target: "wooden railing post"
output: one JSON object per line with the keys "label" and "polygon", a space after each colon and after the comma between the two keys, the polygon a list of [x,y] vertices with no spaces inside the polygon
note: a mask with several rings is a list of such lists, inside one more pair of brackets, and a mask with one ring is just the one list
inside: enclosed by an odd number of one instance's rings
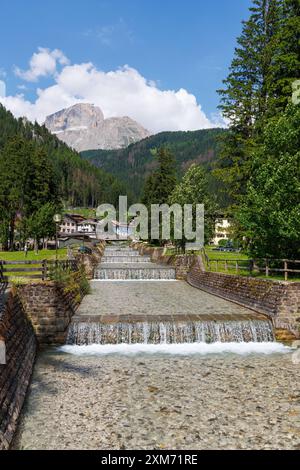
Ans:
{"label": "wooden railing post", "polygon": [[47,260],[43,260],[42,263],[42,279],[43,281],[47,280],[48,275],[48,271]]}
{"label": "wooden railing post", "polygon": [[236,261],[236,272],[238,275],[239,271],[239,265],[237,259]]}
{"label": "wooden railing post", "polygon": [[284,260],[284,275],[285,281],[288,281],[288,261],[286,260]]}
{"label": "wooden railing post", "polygon": [[265,264],[266,264],[265,269],[266,278],[267,277],[269,277],[269,261],[270,260],[266,259]]}
{"label": "wooden railing post", "polygon": [[249,260],[249,273],[251,276],[254,268],[254,260]]}

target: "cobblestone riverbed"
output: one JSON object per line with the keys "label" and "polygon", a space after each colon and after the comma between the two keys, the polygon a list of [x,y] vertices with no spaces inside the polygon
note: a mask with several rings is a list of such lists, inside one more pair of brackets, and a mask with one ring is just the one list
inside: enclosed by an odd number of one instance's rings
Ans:
{"label": "cobblestone riverbed", "polygon": [[75,356],[53,350],[40,353],[14,445],[15,449],[217,449],[300,449],[300,365],[293,364],[290,354],[264,356],[260,355],[241,356],[235,355],[189,356],[137,355],[132,357],[116,355],[100,356]]}

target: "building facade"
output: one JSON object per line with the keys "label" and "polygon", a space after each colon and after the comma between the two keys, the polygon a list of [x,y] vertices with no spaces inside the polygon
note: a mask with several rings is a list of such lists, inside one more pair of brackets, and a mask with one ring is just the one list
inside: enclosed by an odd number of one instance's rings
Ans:
{"label": "building facade", "polygon": [[218,245],[221,240],[229,241],[230,239],[230,233],[231,225],[230,220],[223,218],[221,219],[217,219],[215,225],[215,233],[214,237],[212,241],[212,244],[218,246]]}

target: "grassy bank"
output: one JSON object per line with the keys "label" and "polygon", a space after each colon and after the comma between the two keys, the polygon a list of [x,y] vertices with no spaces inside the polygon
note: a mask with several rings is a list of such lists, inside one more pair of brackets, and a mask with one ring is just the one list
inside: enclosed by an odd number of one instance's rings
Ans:
{"label": "grassy bank", "polygon": [[[28,251],[27,256],[25,255],[24,251],[6,251],[0,252],[0,261],[23,261],[52,260],[56,260],[56,250],[50,250],[44,249],[46,250],[39,250],[37,254],[35,251]],[[67,259],[67,249],[63,248],[58,250],[58,259]]]}

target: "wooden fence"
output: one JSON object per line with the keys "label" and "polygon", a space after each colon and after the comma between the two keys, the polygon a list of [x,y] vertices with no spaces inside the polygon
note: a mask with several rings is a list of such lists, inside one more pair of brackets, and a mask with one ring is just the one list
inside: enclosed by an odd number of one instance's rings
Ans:
{"label": "wooden fence", "polygon": [[210,259],[206,254],[205,256],[206,262],[209,270],[217,272],[221,271],[230,272],[234,272],[237,274],[241,274],[245,272],[249,275],[254,275],[255,273],[265,275],[267,278],[273,274],[281,274],[286,281],[292,276],[299,274],[300,276],[300,260],[274,259],[252,259],[248,260],[242,259]]}
{"label": "wooden fence", "polygon": [[10,278],[18,278],[33,279],[48,280],[55,269],[60,269],[64,271],[70,270],[71,271],[78,271],[78,265],[76,260],[61,260],[57,261],[53,260],[45,260],[17,261],[6,261],[0,260],[0,282],[3,283],[8,282]]}

